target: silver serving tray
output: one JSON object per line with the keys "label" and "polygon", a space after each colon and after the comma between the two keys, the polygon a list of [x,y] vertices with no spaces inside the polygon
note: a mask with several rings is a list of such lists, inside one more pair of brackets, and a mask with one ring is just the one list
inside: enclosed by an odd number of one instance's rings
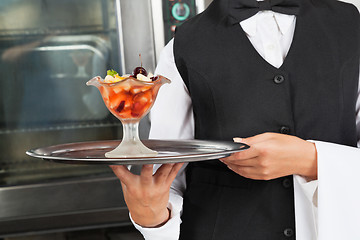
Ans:
{"label": "silver serving tray", "polygon": [[86,142],[72,143],[57,145],[34,149],[25,152],[30,156],[52,161],[63,163],[76,164],[93,164],[116,165],[135,165],[163,163],[191,162],[217,159],[229,156],[232,153],[238,152],[250,148],[246,144],[223,141],[187,140],[142,140],[143,144],[151,149],[157,151],[158,155],[154,157],[124,158],[106,158],[105,153],[112,150],[119,145],[120,141],[115,140],[111,141],[102,141]]}

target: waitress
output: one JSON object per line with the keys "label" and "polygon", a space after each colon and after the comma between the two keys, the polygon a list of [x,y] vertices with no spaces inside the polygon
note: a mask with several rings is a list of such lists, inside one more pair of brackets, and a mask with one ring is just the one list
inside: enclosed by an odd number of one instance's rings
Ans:
{"label": "waitress", "polygon": [[[111,166],[122,183],[124,195],[134,224],[147,239],[183,239],[187,240],[208,239],[221,240],[250,239],[360,239],[355,227],[359,225],[359,210],[353,208],[360,198],[360,193],[354,189],[347,190],[343,182],[347,183],[356,176],[353,169],[360,168],[360,150],[355,147],[360,144],[359,61],[359,13],[354,6],[332,0],[267,0],[260,2],[253,0],[214,0],[207,10],[188,21],[178,28],[174,39],[164,48],[156,73],[167,77],[174,82],[161,90],[151,113],[151,138],[176,139],[233,140],[249,144],[251,148],[219,160],[182,164],[167,164],[160,166],[153,175],[153,165],[144,165],[140,176],[132,175],[124,166]],[[348,195],[347,201],[338,201]],[[337,220],[346,217],[348,222]],[[319,236],[316,227],[319,223]]]}

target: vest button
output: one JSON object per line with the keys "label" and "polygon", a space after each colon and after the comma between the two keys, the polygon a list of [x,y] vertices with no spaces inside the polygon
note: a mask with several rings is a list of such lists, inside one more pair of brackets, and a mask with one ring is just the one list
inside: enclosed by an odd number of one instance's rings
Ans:
{"label": "vest button", "polygon": [[282,183],[283,187],[286,188],[290,188],[292,184],[290,179],[289,178],[285,178]]}
{"label": "vest button", "polygon": [[282,126],[280,129],[280,133],[285,134],[289,134],[290,132],[290,128],[285,126]]}
{"label": "vest button", "polygon": [[288,228],[283,231],[285,232],[283,232],[286,237],[292,237],[294,234],[294,230],[292,228]]}
{"label": "vest button", "polygon": [[273,81],[277,84],[281,84],[280,83],[284,82],[285,78],[283,75],[276,75],[273,80],[275,80]]}

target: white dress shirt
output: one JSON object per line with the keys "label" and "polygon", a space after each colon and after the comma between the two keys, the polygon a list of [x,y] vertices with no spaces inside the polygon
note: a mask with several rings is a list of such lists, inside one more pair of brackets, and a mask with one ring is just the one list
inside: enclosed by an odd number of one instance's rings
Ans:
{"label": "white dress shirt", "polygon": [[[360,239],[360,214],[360,186],[355,183],[360,182],[358,175],[360,171],[360,149],[318,141],[314,141],[317,149],[318,165],[318,180],[307,182],[303,177],[294,175],[294,180],[296,236],[296,240],[306,240],[317,239],[321,240]],[[176,67],[173,54],[173,40],[171,40],[163,50],[157,68],[156,73],[167,77],[172,80],[172,83],[161,88],[150,115],[151,122],[150,139],[194,139],[194,120],[190,97],[186,87]],[[296,17],[267,11],[263,11],[240,23],[249,40],[260,55],[273,66],[279,68],[282,64],[292,43],[295,27]],[[185,174],[185,165],[173,182],[170,194],[169,207],[171,211],[171,218],[166,224],[159,228],[143,228],[133,222],[135,226],[143,235],[146,240],[178,240],[180,230],[182,203],[182,195],[186,187]],[[358,146],[360,146],[360,97],[358,97],[356,108]]]}

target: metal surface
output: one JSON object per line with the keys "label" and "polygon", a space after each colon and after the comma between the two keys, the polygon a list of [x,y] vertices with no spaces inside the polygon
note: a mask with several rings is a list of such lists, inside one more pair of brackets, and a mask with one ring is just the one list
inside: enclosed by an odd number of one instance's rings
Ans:
{"label": "metal surface", "polygon": [[144,140],[143,143],[149,148],[158,152],[158,155],[154,157],[128,158],[105,158],[105,153],[113,149],[119,145],[120,141],[101,141],[89,142],[73,143],[58,145],[35,149],[27,151],[27,154],[31,156],[57,162],[75,164],[104,164],[109,165],[113,164],[124,165],[137,165],[155,163],[165,163],[188,162],[201,161],[221,158],[228,156],[232,153],[241,151],[250,147],[241,143],[237,143],[221,141],[187,140],[178,141],[176,140]]}
{"label": "metal surface", "polygon": [[132,73],[135,67],[139,66],[141,63],[138,56],[141,54],[141,58],[144,68],[148,70],[148,72],[154,72],[155,68],[155,48],[152,17],[151,12],[151,5],[150,0],[121,0],[120,3],[121,7],[122,33],[124,52],[121,54],[124,56],[125,66],[125,72],[122,74],[128,73]]}
{"label": "metal surface", "polygon": [[[0,186],[27,184],[62,178],[94,173],[105,172],[106,167],[92,166],[58,165],[32,158],[25,154],[26,150],[39,146],[60,144],[68,142],[89,141],[121,138],[122,127],[119,121],[108,112],[98,91],[94,88],[86,87],[85,82],[94,76],[106,74],[106,69],[115,69],[123,73],[131,73],[134,67],[141,65],[138,54],[142,54],[143,66],[152,72],[155,67],[155,61],[150,4],[150,0],[72,0],[54,1],[32,0],[3,0],[0,5],[0,29],[0,69],[3,75],[0,85],[0,164]],[[147,138],[150,125],[146,116],[140,124],[140,137]],[[20,16],[14,19],[10,16]]]}
{"label": "metal surface", "polygon": [[[120,68],[118,71],[122,73],[124,73],[126,72],[125,61],[124,51],[125,53],[124,44],[123,27],[121,9],[121,5],[120,0],[115,0],[115,8],[117,19],[117,30],[118,36],[119,50],[120,64]],[[119,71],[120,70],[122,71]]]}
{"label": "metal surface", "polygon": [[162,7],[163,1],[161,0],[151,0],[152,16],[153,26],[154,38],[154,42],[156,62],[158,62],[159,61],[161,52],[164,47],[165,43],[164,38],[164,25]]}
{"label": "metal surface", "polygon": [[118,226],[130,224],[128,215],[128,211],[124,201],[119,180],[112,174],[108,175],[69,179],[58,182],[47,182],[39,184],[33,184],[0,188],[0,237],[49,232],[57,232],[109,226]]}
{"label": "metal surface", "polygon": [[[100,99],[100,95],[84,84],[91,76],[102,75],[106,69],[113,68],[123,73],[129,73],[140,64],[138,53],[142,55],[143,66],[150,71],[155,70],[155,44],[160,51],[161,43],[156,43],[153,18],[158,17],[160,13],[156,11],[151,12],[151,0],[57,0],[53,1],[37,0],[2,0],[0,4],[0,68],[3,74],[0,86],[0,238],[50,232],[67,231],[71,229],[97,228],[105,226],[117,226],[130,224],[127,209],[124,202],[119,181],[106,165],[80,165],[58,164],[26,156],[25,150],[39,146],[60,144],[67,142],[75,142],[121,138],[121,123],[108,117],[108,112]],[[147,138],[149,123],[145,117],[140,125],[140,137]],[[85,66],[79,66],[74,59],[88,56],[89,60]]]}

